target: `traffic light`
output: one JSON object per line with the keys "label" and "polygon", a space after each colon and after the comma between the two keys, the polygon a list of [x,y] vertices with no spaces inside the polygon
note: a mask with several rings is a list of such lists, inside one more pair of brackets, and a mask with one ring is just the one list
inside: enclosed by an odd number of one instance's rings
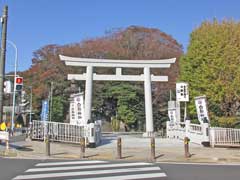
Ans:
{"label": "traffic light", "polygon": [[23,86],[23,77],[15,77],[15,90],[17,91],[21,91]]}
{"label": "traffic light", "polygon": [[12,84],[11,86],[11,81],[4,81],[4,93],[8,93],[7,94],[11,93],[11,88]]}

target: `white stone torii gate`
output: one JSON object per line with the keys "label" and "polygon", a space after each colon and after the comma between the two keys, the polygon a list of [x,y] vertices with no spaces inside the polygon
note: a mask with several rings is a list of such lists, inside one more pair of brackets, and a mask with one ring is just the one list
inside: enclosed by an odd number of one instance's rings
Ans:
{"label": "white stone torii gate", "polygon": [[[146,134],[143,136],[150,137],[154,135],[152,105],[152,100],[151,81],[166,82],[168,81],[168,76],[155,76],[150,73],[151,68],[169,68],[176,60],[176,58],[167,59],[161,60],[121,60],[99,59],[81,58],[75,57],[71,57],[59,55],[60,59],[65,62],[66,65],[71,66],[79,66],[86,67],[86,73],[80,74],[68,74],[68,80],[86,80],[85,91],[85,121],[91,119],[92,98],[92,94],[93,80],[102,81],[100,80],[109,81],[144,81],[145,103],[146,127]],[[116,68],[116,75],[106,75],[93,73],[93,67],[111,67]],[[138,75],[122,75],[122,68],[144,68],[144,74]]]}

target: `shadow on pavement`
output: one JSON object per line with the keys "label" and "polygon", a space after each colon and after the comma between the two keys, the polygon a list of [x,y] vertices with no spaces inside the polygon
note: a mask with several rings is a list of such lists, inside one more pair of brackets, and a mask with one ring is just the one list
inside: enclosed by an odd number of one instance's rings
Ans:
{"label": "shadow on pavement", "polygon": [[12,144],[10,144],[10,148],[13,148],[20,151],[33,151],[33,149],[28,147],[32,147],[30,146],[20,146]]}
{"label": "shadow on pavement", "polygon": [[164,156],[164,154],[161,154],[157,156],[154,158],[157,159]]}
{"label": "shadow on pavement", "polygon": [[104,135],[106,136],[102,136],[102,138],[101,142],[98,146],[106,145],[107,144],[111,144],[113,140],[114,142],[117,138],[117,136],[115,135]]}

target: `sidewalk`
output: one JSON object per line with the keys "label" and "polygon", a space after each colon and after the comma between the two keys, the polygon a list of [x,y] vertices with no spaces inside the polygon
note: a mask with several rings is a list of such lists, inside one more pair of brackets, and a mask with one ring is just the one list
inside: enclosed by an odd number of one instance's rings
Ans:
{"label": "sidewalk", "polygon": [[[156,146],[156,162],[177,162],[200,163],[234,163],[240,164],[240,148],[217,148],[203,147],[196,144],[190,143],[190,153],[193,155],[189,158],[184,158],[184,146],[182,140],[169,139],[155,138]],[[2,142],[0,146],[0,156],[8,156],[18,158],[43,159],[53,158],[80,159],[80,145],[76,144],[55,143],[51,143],[51,156],[49,157],[45,155],[45,142],[25,140],[27,141],[22,141],[10,143],[10,150],[7,152],[5,152],[5,147]],[[122,160],[131,161],[150,161],[150,138],[142,138],[141,136],[127,135],[121,135],[122,141],[122,150],[123,156]],[[105,135],[103,137],[102,144],[96,148],[86,148],[85,157],[87,159],[116,160],[116,143],[117,135]]]}

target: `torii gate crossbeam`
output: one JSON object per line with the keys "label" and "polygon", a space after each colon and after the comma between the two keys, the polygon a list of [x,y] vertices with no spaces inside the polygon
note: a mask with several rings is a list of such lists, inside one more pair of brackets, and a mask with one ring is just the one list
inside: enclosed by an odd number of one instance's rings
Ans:
{"label": "torii gate crossbeam", "polygon": [[[144,81],[145,104],[146,126],[146,132],[143,136],[150,137],[154,135],[153,121],[152,102],[151,81],[166,82],[168,81],[168,76],[159,76],[151,75],[151,68],[169,68],[176,60],[176,58],[160,60],[121,60],[99,59],[81,58],[64,56],[59,54],[60,59],[65,62],[66,65],[71,66],[77,66],[86,67],[86,73],[80,74],[68,74],[68,80],[86,80],[85,91],[85,121],[91,119],[92,98],[92,94],[93,80],[104,81]],[[93,67],[111,67],[116,68],[116,75],[105,75],[93,73]],[[122,68],[144,68],[144,74],[138,75],[122,75]]]}

